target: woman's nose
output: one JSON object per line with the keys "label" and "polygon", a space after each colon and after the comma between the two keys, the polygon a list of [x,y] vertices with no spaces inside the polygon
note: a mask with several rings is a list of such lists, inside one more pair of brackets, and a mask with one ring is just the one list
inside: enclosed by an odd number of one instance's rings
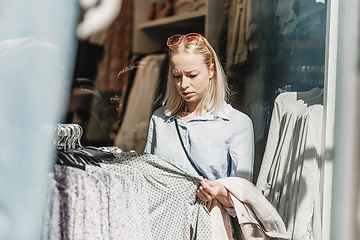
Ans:
{"label": "woman's nose", "polygon": [[189,87],[190,83],[189,79],[190,81],[190,79],[185,76],[182,76],[181,85],[182,88],[185,89],[188,87]]}

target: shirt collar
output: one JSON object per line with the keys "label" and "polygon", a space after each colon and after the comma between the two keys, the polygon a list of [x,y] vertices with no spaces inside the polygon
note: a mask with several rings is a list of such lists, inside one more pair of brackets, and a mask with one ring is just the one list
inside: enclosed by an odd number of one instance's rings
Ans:
{"label": "shirt collar", "polygon": [[[212,121],[220,118],[224,120],[225,121],[229,121],[230,119],[230,112],[229,106],[231,109],[231,106],[229,104],[225,103],[224,104],[218,115],[219,116],[215,116],[213,112],[214,111],[207,112],[200,115],[191,120],[192,121]],[[179,118],[175,116],[169,116],[171,117],[167,117],[166,121],[168,122],[172,121],[176,118]]]}

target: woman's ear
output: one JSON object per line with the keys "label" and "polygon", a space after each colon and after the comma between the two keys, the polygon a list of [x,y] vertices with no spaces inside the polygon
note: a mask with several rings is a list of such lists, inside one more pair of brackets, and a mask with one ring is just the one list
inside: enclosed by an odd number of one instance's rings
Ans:
{"label": "woman's ear", "polygon": [[212,63],[209,69],[210,77],[210,79],[213,78],[213,77],[215,73],[215,67],[214,63]]}

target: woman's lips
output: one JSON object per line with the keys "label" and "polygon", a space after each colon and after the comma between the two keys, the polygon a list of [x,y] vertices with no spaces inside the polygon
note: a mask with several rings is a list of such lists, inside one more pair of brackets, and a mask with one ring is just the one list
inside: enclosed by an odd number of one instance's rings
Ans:
{"label": "woman's lips", "polygon": [[185,97],[189,97],[194,93],[192,92],[184,92],[181,94]]}

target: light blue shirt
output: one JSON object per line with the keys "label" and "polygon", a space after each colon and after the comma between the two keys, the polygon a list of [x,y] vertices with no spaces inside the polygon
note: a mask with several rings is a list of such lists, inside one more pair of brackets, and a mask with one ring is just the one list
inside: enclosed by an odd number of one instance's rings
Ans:
{"label": "light blue shirt", "polygon": [[[252,179],[254,156],[254,145],[253,126],[249,117],[243,113],[235,109],[230,104],[224,104],[219,116],[215,117],[212,112],[208,112],[196,117],[185,123],[181,117],[177,118],[181,137],[187,151],[194,163],[204,176],[210,180],[214,180],[225,177],[232,176],[242,177],[251,181]],[[175,124],[174,117],[167,117],[164,113],[164,106],[154,112],[150,122],[145,152],[157,155],[171,162],[186,171],[198,175],[196,171],[192,166],[188,159],[179,139]]]}

